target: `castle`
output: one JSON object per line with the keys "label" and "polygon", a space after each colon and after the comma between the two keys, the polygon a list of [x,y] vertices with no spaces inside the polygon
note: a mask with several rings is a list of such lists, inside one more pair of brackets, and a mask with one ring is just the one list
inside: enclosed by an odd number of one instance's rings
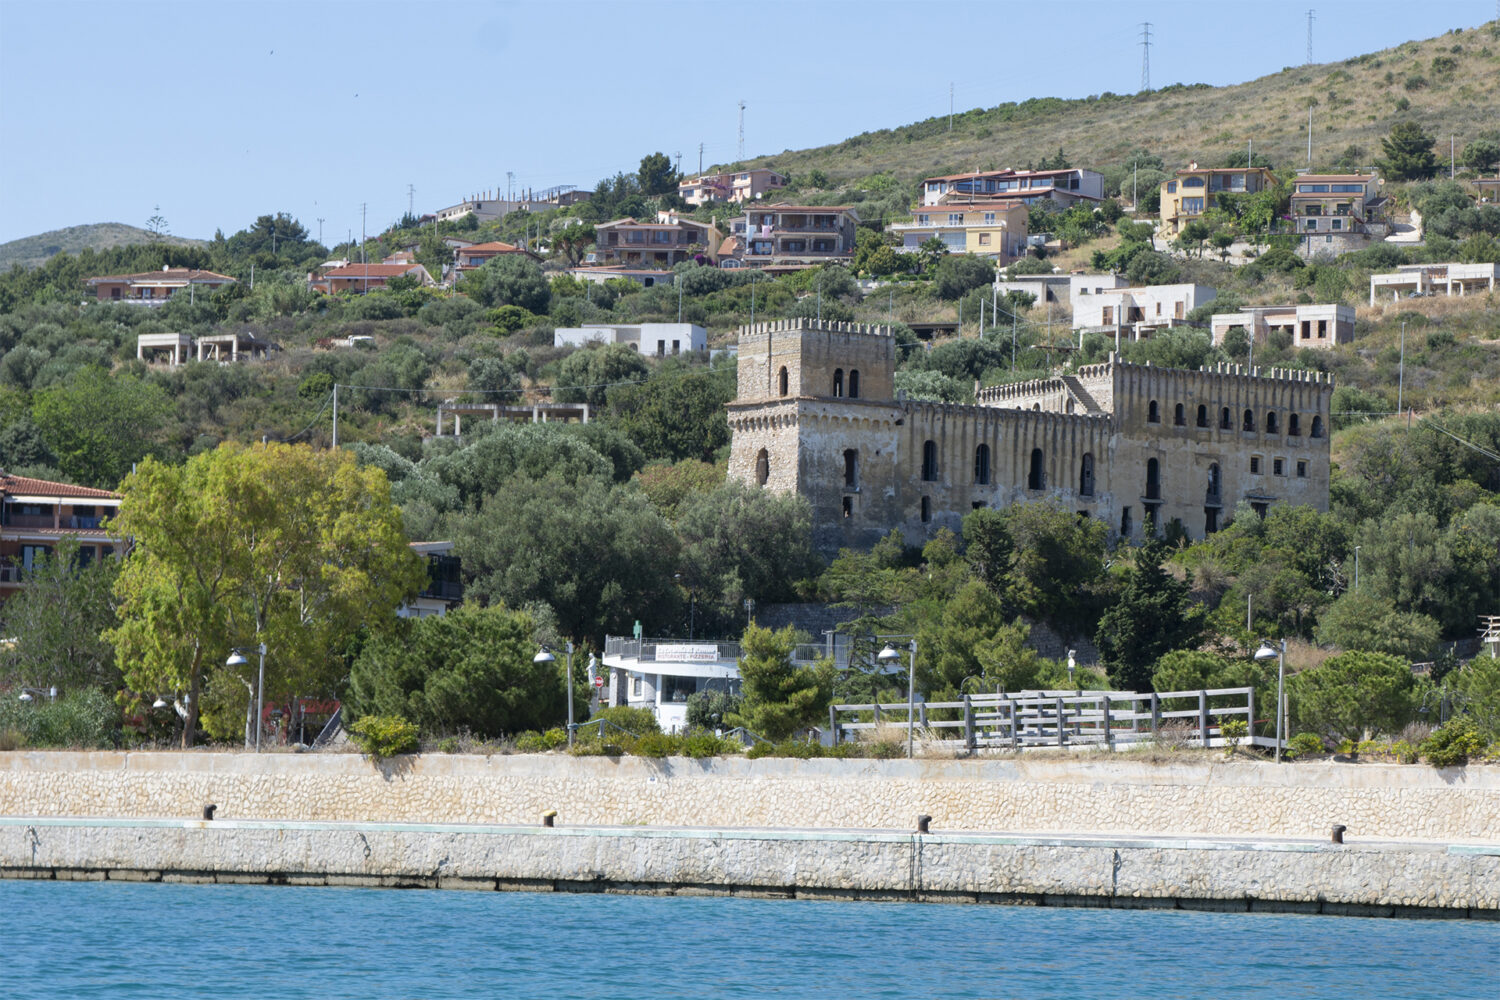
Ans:
{"label": "castle", "polygon": [[866,548],[896,527],[911,544],[929,538],[939,526],[958,531],[962,517],[974,509],[1049,498],[1108,524],[1118,538],[1136,542],[1177,520],[1192,538],[1220,529],[1242,500],[1263,514],[1271,504],[1329,506],[1331,378],[1323,373],[1223,365],[1192,372],[1110,360],[1057,377],[979,390],[972,406],[900,399],[894,387],[897,347],[888,327],[789,319],[740,329],[737,398],[727,407],[732,439],[730,477],[806,497],[813,507],[814,543],[824,553],[844,547]]}

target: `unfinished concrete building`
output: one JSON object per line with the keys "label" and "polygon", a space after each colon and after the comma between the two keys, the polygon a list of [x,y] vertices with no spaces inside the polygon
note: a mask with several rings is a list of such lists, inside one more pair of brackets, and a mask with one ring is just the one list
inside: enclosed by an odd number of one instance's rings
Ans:
{"label": "unfinished concrete building", "polygon": [[732,438],[729,474],[735,479],[806,497],[814,510],[814,542],[821,551],[867,547],[896,527],[914,544],[943,526],[958,531],[963,515],[979,507],[1052,499],[1086,516],[1104,519],[1116,535],[1135,542],[1175,520],[1194,538],[1220,529],[1241,500],[1262,512],[1273,504],[1309,504],[1326,511],[1329,492],[1329,428],[1332,381],[1323,373],[1221,366],[1195,372],[1110,361],[1055,378],[981,390],[976,405],[949,404],[898,399],[894,388],[895,344],[888,328],[798,320],[742,327],[739,343],[738,396],[728,407]]}

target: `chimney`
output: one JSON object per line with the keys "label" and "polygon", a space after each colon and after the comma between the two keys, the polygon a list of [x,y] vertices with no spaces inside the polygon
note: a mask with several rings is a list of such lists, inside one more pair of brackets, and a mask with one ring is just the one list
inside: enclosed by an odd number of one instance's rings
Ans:
{"label": "chimney", "polygon": [[170,268],[168,264],[164,264],[161,271],[165,272],[169,271]]}
{"label": "chimney", "polygon": [[1198,170],[1198,163],[1195,161],[1190,161],[1188,168],[1190,170]]}

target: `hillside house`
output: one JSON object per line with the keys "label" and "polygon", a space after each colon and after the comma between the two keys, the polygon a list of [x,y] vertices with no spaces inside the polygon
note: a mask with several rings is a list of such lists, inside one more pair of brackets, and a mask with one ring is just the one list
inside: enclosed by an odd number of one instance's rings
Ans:
{"label": "hillside house", "polygon": [[1371,275],[1369,305],[1374,306],[1379,296],[1389,293],[1393,302],[1404,296],[1417,297],[1436,294],[1439,289],[1449,296],[1489,291],[1493,292],[1500,281],[1500,265],[1487,263],[1443,263],[1405,265],[1399,266],[1397,272]]}
{"label": "hillside house", "polygon": [[617,264],[668,269],[676,264],[701,255],[712,259],[718,249],[722,235],[712,225],[663,212],[656,222],[641,222],[632,217],[599,224],[595,228],[595,242],[594,261],[604,265]]}
{"label": "hillside house", "polygon": [[510,255],[521,256],[534,261],[541,262],[540,256],[524,248],[500,241],[493,241],[466,246],[456,252],[456,270],[461,274],[479,267],[497,257]]}
{"label": "hillside house", "polygon": [[1186,315],[1199,305],[1212,300],[1216,293],[1213,288],[1192,284],[1184,284],[1138,287],[1106,287],[1110,283],[1121,280],[1111,277],[1094,286],[1080,284],[1070,298],[1074,329],[1089,333],[1100,333],[1114,337],[1117,347],[1124,340],[1136,341],[1148,338],[1159,331],[1186,324]]}
{"label": "hillside house", "polygon": [[427,580],[421,591],[397,610],[397,617],[418,618],[445,615],[447,611],[462,603],[464,590],[461,578],[461,563],[459,557],[453,554],[454,543],[450,541],[409,542],[409,547],[427,560]]}
{"label": "hillside house", "polygon": [[1276,178],[1268,168],[1201,168],[1194,162],[1185,169],[1178,170],[1173,178],[1162,182],[1160,212],[1163,236],[1174,238],[1180,235],[1183,226],[1200,217],[1210,208],[1214,207],[1220,194],[1253,194],[1274,187]]}
{"label": "hillside house", "polygon": [[422,287],[433,287],[436,283],[424,265],[413,263],[391,263],[365,264],[338,262],[332,265],[326,265],[308,276],[309,286],[314,290],[329,294],[364,294],[372,290],[386,287],[392,279],[407,276],[416,278]]}
{"label": "hillside house", "polygon": [[125,538],[103,527],[104,521],[116,512],[122,499],[115,492],[7,474],[0,469],[0,603],[24,588],[26,572],[36,566],[41,558],[52,553],[64,538],[76,538],[79,543],[78,561],[83,565],[126,550]]}
{"label": "hillside house", "polygon": [[1213,345],[1222,345],[1227,334],[1236,327],[1243,328],[1256,345],[1268,344],[1271,333],[1281,331],[1291,334],[1294,348],[1331,349],[1334,345],[1352,343],[1355,326],[1355,310],[1349,306],[1334,304],[1306,304],[1278,306],[1250,307],[1237,312],[1213,314],[1210,324]]}
{"label": "hillside house", "polygon": [[205,270],[164,266],[160,271],[151,271],[129,274],[100,276],[88,279],[85,283],[94,290],[98,301],[118,302],[148,306],[161,306],[175,294],[187,289],[190,296],[198,290],[208,292],[237,283],[235,278]]}
{"label": "hillside house", "polygon": [[747,170],[707,174],[680,182],[678,194],[687,204],[695,206],[720,202],[740,203],[758,200],[785,187],[787,180],[785,175],[767,168],[754,168]]}
{"label": "hillside house", "polygon": [[1064,168],[1052,170],[1015,170],[981,171],[927,178],[923,181],[921,201],[922,206],[948,205],[962,201],[995,200],[1029,205],[1042,200],[1051,200],[1064,209],[1080,201],[1095,202],[1103,199],[1103,176],[1094,171],[1077,168]]}
{"label": "hillside house", "polygon": [[554,332],[554,347],[568,346],[581,347],[589,343],[624,344],[641,353],[660,357],[694,351],[704,351],[707,347],[707,330],[703,327],[688,323],[643,323],[639,324],[588,324],[575,328],[557,328]]}
{"label": "hillside house", "polygon": [[767,206],[755,205],[743,217],[732,222],[732,234],[736,239],[738,259],[743,265],[770,270],[793,270],[835,262],[848,262],[853,257],[858,216],[850,206],[799,206],[779,203]]}
{"label": "hillside house", "polygon": [[920,205],[913,208],[913,221],[893,223],[887,228],[901,236],[902,242],[897,249],[902,252],[916,252],[929,240],[936,238],[952,253],[967,253],[994,258],[1002,266],[1026,254],[1029,209],[1022,202],[987,202],[969,204],[957,203],[935,206]]}

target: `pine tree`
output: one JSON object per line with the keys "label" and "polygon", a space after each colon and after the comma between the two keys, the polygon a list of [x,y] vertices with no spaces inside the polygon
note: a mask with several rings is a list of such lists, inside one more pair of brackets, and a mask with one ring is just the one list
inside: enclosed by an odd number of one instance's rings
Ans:
{"label": "pine tree", "polygon": [[1162,567],[1169,550],[1163,541],[1154,538],[1137,550],[1134,567],[1128,572],[1117,601],[1100,619],[1096,641],[1114,683],[1121,690],[1150,691],[1152,666],[1166,652],[1194,647],[1203,633],[1205,611],[1190,598],[1191,578],[1179,581]]}

